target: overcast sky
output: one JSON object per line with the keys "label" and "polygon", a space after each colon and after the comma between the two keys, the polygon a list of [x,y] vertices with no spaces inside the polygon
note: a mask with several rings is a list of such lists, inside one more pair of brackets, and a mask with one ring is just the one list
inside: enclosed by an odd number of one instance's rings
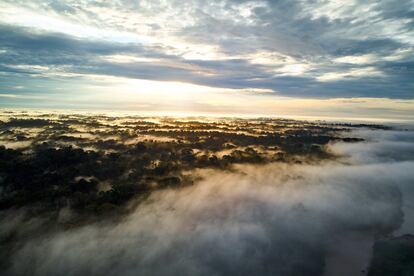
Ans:
{"label": "overcast sky", "polygon": [[204,0],[98,1],[75,0],[71,1],[0,0],[0,101],[2,106],[103,109],[164,112],[199,112],[203,113],[325,116],[402,119],[414,118],[414,0],[331,0],[285,0],[251,1],[246,0],[208,1]]}

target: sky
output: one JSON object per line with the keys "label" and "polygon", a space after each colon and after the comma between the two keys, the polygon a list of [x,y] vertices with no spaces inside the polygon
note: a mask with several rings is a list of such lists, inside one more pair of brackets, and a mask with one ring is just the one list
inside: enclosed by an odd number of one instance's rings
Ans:
{"label": "sky", "polygon": [[74,0],[60,1],[46,1],[0,0],[0,107],[62,108],[96,110],[116,110],[168,114],[233,114],[283,116],[281,115],[394,120],[414,120],[414,0],[295,0],[275,0],[259,1],[239,0],[207,1],[203,0],[99,1]]}

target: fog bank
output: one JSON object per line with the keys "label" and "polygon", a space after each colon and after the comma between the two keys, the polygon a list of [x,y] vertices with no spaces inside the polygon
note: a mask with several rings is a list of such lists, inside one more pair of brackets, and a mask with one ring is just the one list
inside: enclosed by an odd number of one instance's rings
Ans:
{"label": "fog bank", "polygon": [[[118,223],[102,223],[32,238],[16,249],[5,275],[235,275],[323,275],[332,275],[348,265],[337,260],[346,260],[354,264],[352,272],[364,270],[369,258],[370,241],[364,246],[365,251],[357,253],[361,243],[353,244],[355,237],[364,243],[380,235],[388,235],[396,231],[411,231],[413,215],[408,202],[414,199],[414,161],[413,132],[367,131],[357,133],[368,140],[362,143],[331,145],[331,150],[342,156],[338,161],[330,161],[315,165],[276,163],[261,166],[251,165],[236,165],[233,171],[203,170],[193,171],[203,179],[189,187],[159,191],[154,193],[130,215]],[[11,227],[12,221],[3,220],[2,224]]]}

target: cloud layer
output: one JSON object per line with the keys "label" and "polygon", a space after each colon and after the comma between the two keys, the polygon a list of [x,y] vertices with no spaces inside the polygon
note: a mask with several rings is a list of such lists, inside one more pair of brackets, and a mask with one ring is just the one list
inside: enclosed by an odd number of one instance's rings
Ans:
{"label": "cloud layer", "polygon": [[[322,275],[324,267],[329,267],[332,274],[324,275],[339,275],[330,262],[343,263],[344,259],[334,260],[327,258],[334,247],[337,251],[338,241],[352,241],[354,234],[368,238],[367,255],[369,260],[370,242],[374,236],[388,234],[411,222],[407,202],[412,202],[414,174],[412,170],[414,154],[405,150],[412,148],[413,132],[360,131],[360,136],[376,138],[367,143],[349,145],[333,144],[331,150],[344,156],[337,162],[330,161],[317,165],[289,165],[276,163],[258,167],[246,165],[236,167],[234,172],[219,172],[211,170],[195,171],[204,179],[192,186],[177,190],[173,189],[154,193],[148,200],[120,222],[91,225],[77,229],[57,232],[29,240],[22,245],[13,256],[8,274],[59,275],[223,275],[235,274],[240,275]],[[340,258],[352,260],[362,248],[346,247]],[[392,143],[404,136],[409,144],[396,147]],[[354,267],[353,273],[359,273],[367,264],[363,261],[360,267]]]}
{"label": "cloud layer", "polygon": [[6,1],[0,2],[0,93],[20,96],[39,95],[58,98],[79,90],[88,93],[99,91],[93,76],[162,81],[175,81],[222,89],[243,89],[272,91],[279,96],[315,98],[346,98],[353,97],[376,98],[413,99],[413,19],[414,5],[411,0],[395,1],[315,1],[218,1],[210,2],[194,0],[184,3],[180,1],[118,1],[110,3],[106,1]]}

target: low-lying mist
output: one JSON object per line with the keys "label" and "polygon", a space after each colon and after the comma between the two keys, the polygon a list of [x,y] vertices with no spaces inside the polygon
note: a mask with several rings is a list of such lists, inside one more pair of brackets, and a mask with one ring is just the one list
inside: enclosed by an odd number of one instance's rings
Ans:
{"label": "low-lying mist", "polygon": [[[364,272],[369,264],[373,240],[378,237],[387,235],[413,233],[413,213],[408,203],[414,199],[414,132],[408,131],[363,130],[354,134],[368,140],[357,143],[333,143],[329,145],[330,151],[340,156],[338,160],[322,161],[318,164],[290,164],[277,162],[263,165],[234,165],[232,170],[195,169],[192,173],[201,179],[191,186],[157,191],[153,193],[131,213],[116,222],[100,222],[66,230],[45,229],[45,233],[25,237],[11,252],[10,262],[4,274],[9,275],[356,275]],[[21,228],[21,232],[46,226],[35,219],[20,224],[19,215],[22,211],[2,213],[2,228]]]}

